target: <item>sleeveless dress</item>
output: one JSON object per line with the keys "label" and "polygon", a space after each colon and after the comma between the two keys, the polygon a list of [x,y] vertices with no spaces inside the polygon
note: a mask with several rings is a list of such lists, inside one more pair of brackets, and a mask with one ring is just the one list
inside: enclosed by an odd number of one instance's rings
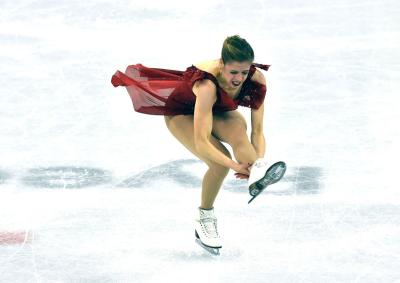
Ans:
{"label": "sleeveless dress", "polygon": [[258,109],[264,101],[266,90],[266,86],[255,81],[250,81],[257,67],[267,71],[271,65],[253,63],[239,93],[235,99],[228,96],[224,89],[219,86],[217,79],[213,74],[199,69],[193,65],[189,66],[185,71],[146,67],[141,64],[137,64],[128,66],[125,73],[118,71],[112,76],[111,82],[114,87],[125,86],[132,101],[135,111],[146,114],[171,116],[172,115],[193,115],[196,97],[192,90],[194,83],[199,80],[208,79],[214,82],[217,88],[217,99],[212,109],[213,113],[218,113],[235,110],[240,106],[248,107],[254,109]]}

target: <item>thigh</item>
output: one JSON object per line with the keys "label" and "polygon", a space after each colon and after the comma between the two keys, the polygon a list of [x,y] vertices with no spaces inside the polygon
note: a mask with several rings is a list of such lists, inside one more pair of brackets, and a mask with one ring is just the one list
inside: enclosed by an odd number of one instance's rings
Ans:
{"label": "thigh", "polygon": [[[194,128],[193,115],[178,115],[174,116],[165,116],[165,121],[167,126],[169,130],[178,141],[182,144],[191,152],[200,159],[204,161],[209,166],[215,165],[213,162],[200,156],[195,147],[194,136]],[[227,149],[218,139],[211,135],[210,141],[214,146],[224,154],[230,158],[232,157]]]}
{"label": "thigh", "polygon": [[237,141],[244,138],[248,139],[247,134],[247,124],[245,118],[237,110],[225,112],[217,115],[214,115],[212,132],[214,136],[218,139],[231,145]]}

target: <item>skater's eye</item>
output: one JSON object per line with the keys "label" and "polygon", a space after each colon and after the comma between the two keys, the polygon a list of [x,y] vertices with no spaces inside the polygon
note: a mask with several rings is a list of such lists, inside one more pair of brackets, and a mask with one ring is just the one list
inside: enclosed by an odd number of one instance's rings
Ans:
{"label": "skater's eye", "polygon": [[[239,72],[237,71],[231,71],[231,74],[236,74]],[[246,71],[242,72],[243,75],[247,75],[248,73],[248,71]]]}

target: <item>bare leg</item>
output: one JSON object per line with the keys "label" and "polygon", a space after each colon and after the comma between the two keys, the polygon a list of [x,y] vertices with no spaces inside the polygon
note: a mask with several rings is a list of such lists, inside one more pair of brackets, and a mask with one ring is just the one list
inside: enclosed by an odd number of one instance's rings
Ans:
{"label": "bare leg", "polygon": [[[190,151],[197,157],[205,162],[209,167],[203,178],[201,200],[201,208],[207,209],[212,208],[217,195],[222,184],[230,169],[219,164],[207,159],[202,158],[195,149],[194,138],[193,119],[193,115],[178,115],[176,116],[165,116],[166,125],[172,134]],[[220,141],[213,136],[211,136],[210,142],[218,149],[227,156],[231,158],[229,151],[226,148]]]}
{"label": "bare leg", "polygon": [[229,168],[223,167],[219,168],[215,168],[209,167],[203,178],[202,186],[201,203],[201,208],[208,209],[212,208],[217,195],[222,185],[223,181],[229,172]]}
{"label": "bare leg", "polygon": [[227,143],[231,146],[236,160],[240,163],[248,163],[252,164],[257,158],[257,154],[247,135],[247,127],[246,122],[242,115],[237,111],[230,111],[221,114],[214,117],[213,126],[213,133],[216,137],[222,141]]}
{"label": "bare leg", "polygon": [[257,159],[257,155],[255,150],[253,146],[246,136],[244,137],[237,137],[234,139],[229,143],[232,147],[236,161],[240,163],[247,163],[252,164]]}

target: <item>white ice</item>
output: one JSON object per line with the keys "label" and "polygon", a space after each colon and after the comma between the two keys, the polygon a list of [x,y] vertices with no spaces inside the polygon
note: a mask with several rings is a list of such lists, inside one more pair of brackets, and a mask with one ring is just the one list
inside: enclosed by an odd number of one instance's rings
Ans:
{"label": "white ice", "polygon": [[[397,180],[400,137],[398,91],[400,87],[400,2],[395,0],[313,1],[282,0],[250,1],[132,1],[0,0],[0,235],[14,230],[27,236],[24,242],[0,244],[0,282],[355,282],[400,282],[400,195]],[[211,256],[195,244],[193,222],[200,198],[200,181],[206,167],[195,159],[167,130],[162,117],[135,113],[125,88],[113,88],[109,79],[116,70],[124,71],[127,65],[139,63],[151,67],[182,70],[199,61],[219,58],[223,40],[234,33],[246,38],[255,50],[255,62],[272,65],[265,74],[268,86],[265,115],[265,132],[267,143],[267,157],[270,162],[284,160],[288,166],[287,175],[281,182],[272,186],[250,205],[245,183],[236,181],[231,173],[220,192],[215,207],[224,244],[219,257]],[[249,123],[249,109],[241,109]]]}

